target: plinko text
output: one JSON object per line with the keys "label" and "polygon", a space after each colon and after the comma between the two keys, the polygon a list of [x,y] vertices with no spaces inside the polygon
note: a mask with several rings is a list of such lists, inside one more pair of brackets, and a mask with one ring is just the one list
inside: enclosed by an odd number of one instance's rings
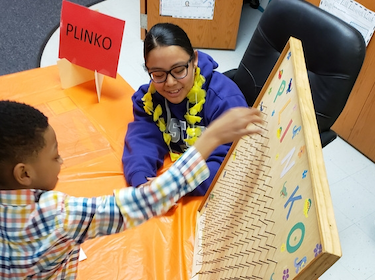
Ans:
{"label": "plinko text", "polygon": [[67,23],[66,34],[66,36],[72,36],[73,38],[92,45],[103,49],[108,50],[112,47],[112,42],[111,38],[83,28]]}

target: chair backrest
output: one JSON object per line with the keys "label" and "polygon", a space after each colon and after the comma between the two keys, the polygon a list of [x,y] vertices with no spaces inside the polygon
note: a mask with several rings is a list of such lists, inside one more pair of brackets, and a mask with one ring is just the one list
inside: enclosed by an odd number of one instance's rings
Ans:
{"label": "chair backrest", "polygon": [[244,94],[249,106],[253,104],[285,45],[291,36],[300,39],[303,47],[311,90],[323,146],[325,146],[327,141],[332,141],[336,136],[329,140],[323,140],[322,132],[332,133],[331,128],[343,109],[361,68],[365,56],[366,46],[362,35],[354,28],[338,18],[303,0],[272,0],[268,5],[261,18],[238,68],[231,77],[237,84]]}

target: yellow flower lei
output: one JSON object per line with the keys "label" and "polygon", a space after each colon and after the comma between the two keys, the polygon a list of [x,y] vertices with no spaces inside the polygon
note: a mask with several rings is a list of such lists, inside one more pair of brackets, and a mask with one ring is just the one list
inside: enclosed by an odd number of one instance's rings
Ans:
{"label": "yellow flower lei", "polygon": [[[202,87],[205,81],[205,77],[200,74],[200,69],[198,66],[195,71],[194,83],[193,86],[187,95],[188,100],[189,100],[188,104],[194,104],[190,109],[188,105],[186,114],[184,116],[188,124],[187,132],[187,138],[183,140],[191,147],[195,142],[202,132],[200,128],[194,125],[200,122],[202,118],[196,115],[202,111],[205,101],[206,91]],[[166,131],[167,129],[165,121],[163,117],[161,117],[162,113],[162,108],[159,103],[154,110],[152,96],[156,91],[153,83],[151,82],[147,92],[143,97],[142,100],[144,104],[144,109],[146,113],[153,116],[153,120],[159,128],[163,134],[163,138],[169,149],[169,153],[172,161],[177,160],[181,154],[176,153],[172,152],[170,145],[171,135]]]}

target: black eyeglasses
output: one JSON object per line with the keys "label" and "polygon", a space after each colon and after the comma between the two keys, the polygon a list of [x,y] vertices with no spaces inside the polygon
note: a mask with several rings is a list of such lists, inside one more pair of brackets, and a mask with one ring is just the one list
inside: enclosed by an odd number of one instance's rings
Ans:
{"label": "black eyeglasses", "polygon": [[163,71],[159,70],[150,72],[148,73],[152,81],[156,83],[162,83],[166,81],[169,73],[173,78],[174,78],[178,80],[184,78],[188,75],[188,71],[189,63],[193,60],[193,55],[185,65],[179,65],[172,68],[168,71]]}

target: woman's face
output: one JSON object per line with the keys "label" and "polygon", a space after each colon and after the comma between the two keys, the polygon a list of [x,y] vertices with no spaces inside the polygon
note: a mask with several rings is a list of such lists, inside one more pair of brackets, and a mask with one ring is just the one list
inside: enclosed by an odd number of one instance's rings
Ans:
{"label": "woman's face", "polygon": [[158,47],[149,52],[147,59],[146,66],[149,73],[156,71],[168,71],[177,66],[185,66],[188,62],[187,76],[181,79],[176,79],[170,74],[167,75],[165,82],[159,83],[153,82],[156,90],[171,103],[178,104],[184,100],[192,87],[194,83],[194,75],[198,60],[198,55],[195,50],[195,59],[190,62],[189,61],[191,57],[184,49],[178,46],[164,46],[162,47]]}

